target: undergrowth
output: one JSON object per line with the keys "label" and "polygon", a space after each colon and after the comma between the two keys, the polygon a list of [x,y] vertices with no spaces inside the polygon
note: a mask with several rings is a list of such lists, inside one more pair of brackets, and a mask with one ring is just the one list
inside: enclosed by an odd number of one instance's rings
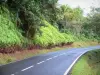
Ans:
{"label": "undergrowth", "polygon": [[[88,41],[92,39],[89,39],[82,35],[78,36],[74,35],[70,33],[62,33],[58,30],[59,29],[53,26],[55,25],[52,25],[47,21],[43,19],[43,20],[41,19],[40,21],[42,22],[40,22],[42,26],[39,27],[39,30],[37,30],[38,32],[34,35],[36,36],[32,38],[34,39],[31,39],[27,37],[26,37],[22,34],[25,33],[21,28],[17,28],[20,26],[17,26],[17,15],[14,13],[16,13],[15,11],[11,11],[10,9],[5,6],[4,8],[4,6],[0,6],[0,52],[2,53],[13,52],[18,50],[14,47],[18,47],[18,46],[22,48],[29,48],[27,47],[31,44],[32,45],[40,46],[41,47],[45,47],[60,46],[67,44],[72,44],[73,42],[80,41]],[[93,38],[91,38],[94,40],[97,40]]]}
{"label": "undergrowth", "polygon": [[43,47],[51,46],[54,45],[58,45],[68,43],[74,42],[74,36],[73,36],[69,34],[64,33],[60,33],[57,28],[56,28],[46,21],[44,20],[42,21],[43,23],[45,25],[40,27],[40,32],[42,33],[37,33],[33,41],[34,44],[39,45]]}
{"label": "undergrowth", "polygon": [[2,7],[2,9],[0,9],[0,48],[11,47],[9,46],[14,46],[18,45],[21,46],[23,41],[23,37],[20,32],[15,23],[14,23],[9,15],[13,14],[6,8]]}

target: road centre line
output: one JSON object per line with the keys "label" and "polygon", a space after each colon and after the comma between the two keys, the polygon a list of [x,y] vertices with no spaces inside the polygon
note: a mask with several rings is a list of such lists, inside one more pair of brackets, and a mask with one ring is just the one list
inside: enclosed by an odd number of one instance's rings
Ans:
{"label": "road centre line", "polygon": [[51,60],[53,58],[47,58],[49,59],[45,59],[47,60]]}
{"label": "road centre line", "polygon": [[[57,55],[51,58],[46,59],[46,61],[42,61],[36,64],[38,65],[43,63],[54,58],[55,58],[59,57]],[[22,72],[32,68],[35,66],[33,65],[31,66],[30,66],[26,68],[21,70]],[[58,55],[60,56],[66,54],[64,53],[62,54]],[[15,74],[11,74],[11,75],[15,75],[16,73]]]}
{"label": "road centre line", "polygon": [[44,63],[46,61],[42,61],[36,64],[39,64],[37,65]]}
{"label": "road centre line", "polygon": [[25,71],[29,69],[34,67],[34,65],[29,67],[28,67],[20,71]]}
{"label": "road centre line", "polygon": [[59,56],[57,56],[52,57],[55,58]]}

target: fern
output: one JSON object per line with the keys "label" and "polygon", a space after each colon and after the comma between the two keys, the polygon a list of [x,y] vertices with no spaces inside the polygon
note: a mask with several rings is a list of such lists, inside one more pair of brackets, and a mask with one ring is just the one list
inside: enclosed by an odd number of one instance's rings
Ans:
{"label": "fern", "polygon": [[44,20],[41,22],[44,23],[44,24],[45,25],[40,27],[40,31],[42,32],[42,35],[38,34],[40,33],[36,34],[36,35],[33,41],[34,44],[39,45],[45,47],[49,46],[50,45],[58,45],[64,43],[74,42],[73,36],[65,33],[60,33],[59,30],[46,21]]}

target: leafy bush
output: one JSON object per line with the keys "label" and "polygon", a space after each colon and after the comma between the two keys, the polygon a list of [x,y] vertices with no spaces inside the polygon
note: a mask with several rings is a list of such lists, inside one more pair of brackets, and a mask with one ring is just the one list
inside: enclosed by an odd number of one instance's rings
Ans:
{"label": "leafy bush", "polygon": [[40,27],[40,32],[42,33],[37,33],[33,41],[35,43],[33,44],[39,45],[43,47],[45,47],[55,45],[59,45],[63,43],[73,42],[74,41],[73,36],[68,34],[62,33],[61,33],[56,29],[58,28],[56,28],[47,22],[48,21],[43,20],[42,23],[45,25]]}
{"label": "leafy bush", "polygon": [[21,34],[15,25],[9,18],[5,17],[1,14],[0,15],[0,47],[10,46],[15,45],[21,45],[22,40],[21,39],[23,38]]}

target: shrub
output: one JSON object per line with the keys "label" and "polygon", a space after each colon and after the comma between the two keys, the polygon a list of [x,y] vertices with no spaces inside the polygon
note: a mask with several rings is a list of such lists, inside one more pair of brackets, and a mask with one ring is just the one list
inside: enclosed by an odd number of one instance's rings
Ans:
{"label": "shrub", "polygon": [[20,37],[21,35],[18,31],[18,30],[13,23],[6,18],[4,18],[4,17],[0,15],[0,47],[7,46],[16,45],[20,45],[21,43],[21,38]]}
{"label": "shrub", "polygon": [[55,45],[59,45],[63,43],[73,42],[74,41],[73,36],[68,34],[62,33],[60,33],[58,29],[53,26],[49,23],[47,21],[43,20],[42,23],[45,25],[40,27],[40,32],[42,33],[37,33],[33,41],[33,42],[35,45],[39,45],[43,47],[45,47]]}
{"label": "shrub", "polygon": [[[23,41],[23,36],[21,34],[14,21],[12,21],[12,19],[14,16],[11,18],[9,15],[13,13],[9,12],[9,10],[3,7],[3,10],[0,9],[0,52],[3,51],[5,51],[5,50],[2,49],[5,48],[13,46],[15,48],[14,46],[18,46],[17,47],[22,45]],[[8,51],[6,51],[6,52],[10,52]]]}

